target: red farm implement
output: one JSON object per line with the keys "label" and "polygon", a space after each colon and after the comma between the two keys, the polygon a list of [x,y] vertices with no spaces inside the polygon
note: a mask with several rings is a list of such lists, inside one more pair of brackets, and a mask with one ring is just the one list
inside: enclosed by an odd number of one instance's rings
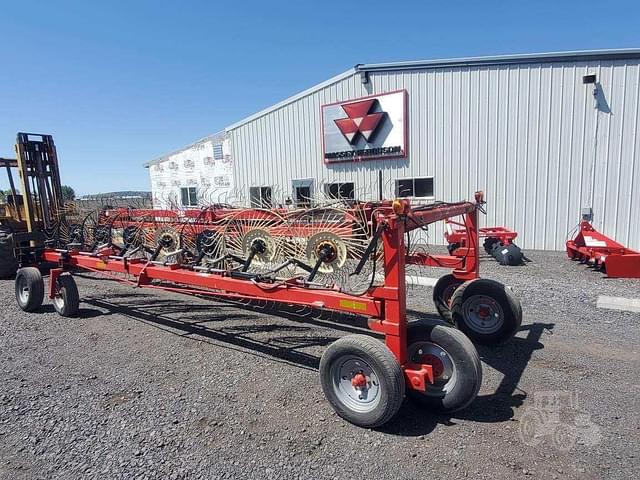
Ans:
{"label": "red farm implement", "polygon": [[605,273],[609,278],[640,278],[640,252],[635,251],[627,248],[596,230],[589,221],[581,221],[579,232],[574,239],[566,242],[566,250],[569,258],[585,263]]}
{"label": "red farm implement", "polygon": [[[492,255],[501,265],[521,265],[524,259],[521,249],[512,242],[519,235],[514,231],[502,226],[484,227],[478,229],[478,234],[480,238],[484,238],[483,246],[488,255]],[[448,245],[448,249],[451,255],[459,256],[464,254],[464,250],[460,247],[466,247],[468,240],[468,233],[463,223],[446,218],[444,235]]]}
{"label": "red farm implement", "polygon": [[[320,377],[325,396],[339,415],[360,426],[373,427],[387,423],[399,409],[406,391],[418,404],[439,411],[454,411],[465,407],[475,399],[481,383],[481,363],[472,341],[491,345],[511,339],[520,325],[523,313],[518,301],[510,290],[498,282],[479,278],[477,215],[483,202],[482,193],[477,193],[475,202],[440,203],[413,207],[405,200],[346,205],[345,209],[332,205],[292,210],[243,209],[224,206],[186,212],[149,210],[113,209],[91,213],[72,223],[63,219],[49,233],[44,247],[38,250],[41,262],[56,265],[50,270],[48,290],[38,267],[25,261],[15,280],[17,304],[25,311],[36,311],[44,300],[45,289],[59,315],[72,316],[78,312],[79,294],[72,272],[77,269],[94,272],[136,287],[232,299],[256,299],[366,316],[369,328],[384,338],[384,343],[365,335],[348,335],[330,345],[320,360]],[[445,267],[452,270],[438,281],[433,294],[439,313],[449,323],[426,319],[408,322],[405,264]],[[461,256],[407,253],[405,237],[411,230],[460,215],[466,234],[464,246],[457,248]]]}

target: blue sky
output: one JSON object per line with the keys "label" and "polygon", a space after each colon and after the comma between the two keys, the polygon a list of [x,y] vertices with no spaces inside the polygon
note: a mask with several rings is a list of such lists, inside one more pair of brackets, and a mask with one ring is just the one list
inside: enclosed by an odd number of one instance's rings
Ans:
{"label": "blue sky", "polygon": [[[0,12],[2,73],[0,77],[0,156],[12,156],[17,130],[53,134],[58,148],[63,181],[81,194],[130,189],[150,189],[148,174],[142,163],[221,129],[242,118],[360,63],[547,51],[640,47],[640,4],[636,1],[603,2],[543,1],[458,2],[414,1],[224,1],[31,1],[28,7],[21,2],[0,0]],[[7,184],[0,172],[0,186]]]}

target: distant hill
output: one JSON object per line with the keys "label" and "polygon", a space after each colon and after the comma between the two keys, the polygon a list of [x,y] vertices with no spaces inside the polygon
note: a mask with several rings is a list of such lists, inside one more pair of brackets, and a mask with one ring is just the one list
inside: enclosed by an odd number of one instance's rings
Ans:
{"label": "distant hill", "polygon": [[123,199],[130,198],[151,199],[151,192],[147,191],[118,191],[116,192],[112,192],[93,194],[83,196],[78,198],[81,200],[87,200],[110,199]]}

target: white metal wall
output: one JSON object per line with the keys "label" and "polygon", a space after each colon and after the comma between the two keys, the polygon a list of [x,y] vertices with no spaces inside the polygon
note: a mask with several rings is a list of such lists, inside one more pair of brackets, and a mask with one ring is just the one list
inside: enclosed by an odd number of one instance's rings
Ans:
{"label": "white metal wall", "polygon": [[[582,206],[593,205],[595,227],[632,248],[640,248],[640,147],[639,121],[640,109],[640,66],[637,60],[623,61],[599,61],[437,68],[410,71],[371,72],[369,85],[362,85],[359,74],[350,75],[264,115],[229,128],[236,184],[240,186],[272,186],[277,199],[290,195],[292,178],[313,178],[317,181],[355,181],[357,191],[370,198],[377,198],[378,170],[383,170],[386,197],[393,197],[393,179],[405,177],[433,176],[436,199],[443,200],[471,199],[474,190],[485,190],[488,203],[487,225],[506,225],[520,232],[518,244],[529,249],[562,249],[567,235],[579,221]],[[322,159],[320,105],[399,89],[408,90],[409,154],[407,159],[369,161],[325,166]],[[596,73],[599,83],[599,109],[595,108],[593,85],[582,85],[582,75]],[[442,229],[438,225],[429,236],[432,243],[442,243]]]}

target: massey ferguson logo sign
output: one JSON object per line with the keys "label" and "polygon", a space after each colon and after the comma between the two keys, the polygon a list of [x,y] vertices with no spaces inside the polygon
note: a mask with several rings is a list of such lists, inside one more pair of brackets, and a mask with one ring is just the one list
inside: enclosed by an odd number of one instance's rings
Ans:
{"label": "massey ferguson logo sign", "polygon": [[356,100],[326,105],[322,106],[323,138],[323,155],[326,163],[362,160],[380,158],[394,158],[406,156],[406,91],[399,91]]}
{"label": "massey ferguson logo sign", "polygon": [[378,100],[374,98],[375,99],[365,100],[348,104],[340,105],[347,115],[347,118],[334,120],[337,126],[340,131],[351,145],[356,145],[359,133],[367,143],[371,142],[377,129],[386,113],[382,111],[375,111],[374,108],[378,107]]}

